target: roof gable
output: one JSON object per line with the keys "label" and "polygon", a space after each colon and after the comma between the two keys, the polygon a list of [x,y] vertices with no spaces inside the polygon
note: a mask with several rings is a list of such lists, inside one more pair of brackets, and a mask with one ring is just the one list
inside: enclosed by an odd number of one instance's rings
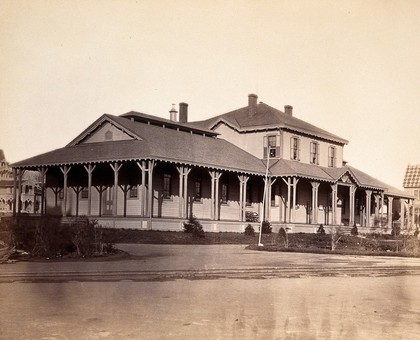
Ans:
{"label": "roof gable", "polygon": [[115,116],[104,114],[80,134],[66,146],[73,146],[84,143],[88,143],[103,142],[115,140],[115,141],[124,140],[137,140],[141,139],[137,134],[125,126],[116,121]]}

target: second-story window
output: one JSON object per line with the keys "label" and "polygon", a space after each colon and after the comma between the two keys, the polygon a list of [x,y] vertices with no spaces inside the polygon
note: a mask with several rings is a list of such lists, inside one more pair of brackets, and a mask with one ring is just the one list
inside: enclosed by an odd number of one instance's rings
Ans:
{"label": "second-story window", "polygon": [[280,135],[272,135],[270,136],[265,136],[264,139],[264,158],[279,158],[280,156]]}
{"label": "second-story window", "polygon": [[318,158],[319,156],[319,144],[315,142],[311,142],[310,149],[310,163],[313,164],[319,164]]}
{"label": "second-story window", "polygon": [[335,167],[336,163],[336,148],[331,146],[329,148],[328,162],[328,166],[331,167]]}
{"label": "second-story window", "polygon": [[166,199],[170,199],[171,197],[171,174],[164,174],[163,183],[163,198]]}
{"label": "second-story window", "polygon": [[291,159],[294,160],[300,160],[300,141],[298,137],[292,137],[291,140]]}

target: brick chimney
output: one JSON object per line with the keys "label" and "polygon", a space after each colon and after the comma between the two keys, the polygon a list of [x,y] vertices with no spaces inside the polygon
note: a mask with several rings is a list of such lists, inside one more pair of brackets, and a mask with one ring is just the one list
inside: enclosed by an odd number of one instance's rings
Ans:
{"label": "brick chimney", "polygon": [[284,108],[284,112],[289,115],[292,116],[293,114],[293,106],[289,105],[285,105]]}
{"label": "brick chimney", "polygon": [[170,120],[176,122],[177,120],[177,113],[178,113],[176,109],[175,108],[175,104],[172,104],[172,109],[168,112],[170,112]]}
{"label": "brick chimney", "polygon": [[179,122],[182,123],[187,123],[188,121],[188,104],[186,103],[181,102],[180,104],[179,102]]}
{"label": "brick chimney", "polygon": [[251,117],[255,115],[256,113],[257,108],[257,104],[258,96],[255,94],[249,94],[248,97],[248,116]]}

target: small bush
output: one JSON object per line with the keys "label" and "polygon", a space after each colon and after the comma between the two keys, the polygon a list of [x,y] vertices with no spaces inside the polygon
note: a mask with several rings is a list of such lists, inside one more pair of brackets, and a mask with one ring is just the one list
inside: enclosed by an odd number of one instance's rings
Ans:
{"label": "small bush", "polygon": [[394,238],[395,236],[395,238],[399,236],[401,232],[401,228],[399,224],[393,223],[392,225],[392,229],[391,233]]}
{"label": "small bush", "polygon": [[356,225],[354,225],[351,230],[351,235],[353,236],[357,236],[358,234],[358,229]]}
{"label": "small bush", "polygon": [[250,224],[249,223],[245,229],[245,232],[244,232],[246,236],[253,236],[255,235],[255,231],[252,225]]}
{"label": "small bush", "polygon": [[183,223],[183,228],[185,233],[190,233],[195,237],[199,237],[201,238],[205,236],[203,228],[201,224],[195,216],[191,216],[188,220],[188,221]]}
{"label": "small bush", "polygon": [[317,230],[317,234],[321,235],[325,235],[326,233],[323,225],[321,223],[319,227]]}
{"label": "small bush", "polygon": [[416,228],[413,235],[415,235],[413,236],[417,238],[420,232],[419,227],[416,227]]}
{"label": "small bush", "polygon": [[270,234],[272,231],[271,223],[269,221],[265,220],[262,223],[262,233],[265,234]]}
{"label": "small bush", "polygon": [[278,241],[279,243],[283,243],[285,248],[288,248],[289,243],[288,240],[288,234],[285,228],[281,227],[279,230],[278,235]]}

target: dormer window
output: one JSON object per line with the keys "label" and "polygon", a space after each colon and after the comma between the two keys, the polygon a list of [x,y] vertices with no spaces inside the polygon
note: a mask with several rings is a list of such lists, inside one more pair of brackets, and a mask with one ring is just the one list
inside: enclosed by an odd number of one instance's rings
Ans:
{"label": "dormer window", "polygon": [[336,163],[336,148],[331,146],[329,147],[328,160],[328,166],[331,167],[335,167]]}
{"label": "dormer window", "polygon": [[291,137],[291,160],[295,160],[299,161],[300,159],[300,141],[298,137]]}
{"label": "dormer window", "polygon": [[319,144],[315,142],[311,142],[310,149],[310,163],[318,165],[319,163],[318,159],[319,157]]}
{"label": "dormer window", "polygon": [[268,136],[264,136],[264,159],[268,158],[279,158],[280,156],[280,135],[272,135]]}

